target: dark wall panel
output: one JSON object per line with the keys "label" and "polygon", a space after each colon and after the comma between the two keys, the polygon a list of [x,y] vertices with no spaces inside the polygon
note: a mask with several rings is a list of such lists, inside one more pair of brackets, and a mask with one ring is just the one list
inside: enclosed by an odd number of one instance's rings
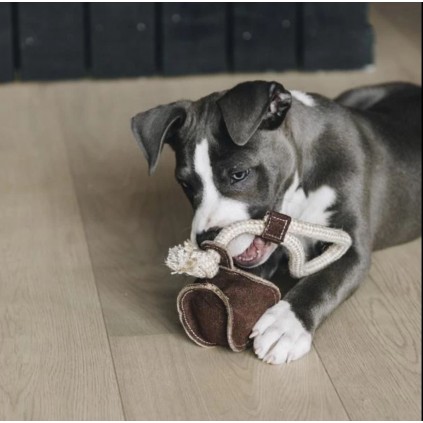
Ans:
{"label": "dark wall panel", "polygon": [[24,80],[46,80],[79,78],[84,76],[105,77],[125,77],[160,74],[169,75],[182,75],[224,72],[241,72],[282,71],[290,69],[325,70],[362,68],[373,62],[374,33],[368,22],[368,3],[193,3],[174,2],[170,3],[0,3],[0,81],[13,80],[16,75]]}
{"label": "dark wall panel", "polygon": [[161,53],[163,72],[168,75],[223,72],[227,70],[226,35],[226,13],[227,5],[223,3],[162,3],[162,49]]}
{"label": "dark wall panel", "polygon": [[14,73],[13,58],[13,50],[12,27],[12,8],[11,3],[0,3],[0,81],[9,81],[13,80]]}
{"label": "dark wall panel", "polygon": [[89,11],[90,19],[91,49],[91,71],[93,76],[102,77],[122,77],[127,76],[150,75],[156,71],[155,62],[155,5],[151,3],[91,3]]}
{"label": "dark wall panel", "polygon": [[295,3],[233,3],[233,67],[235,71],[283,70],[297,68],[297,8]]}
{"label": "dark wall panel", "polygon": [[75,78],[85,75],[84,36],[83,7],[82,3],[19,3],[18,8],[18,17],[20,57],[21,61],[21,77],[25,80],[45,80]]}
{"label": "dark wall panel", "polygon": [[305,69],[312,70],[350,69],[361,68],[373,62],[373,31],[367,21],[368,5],[364,3],[303,3],[303,65]]}

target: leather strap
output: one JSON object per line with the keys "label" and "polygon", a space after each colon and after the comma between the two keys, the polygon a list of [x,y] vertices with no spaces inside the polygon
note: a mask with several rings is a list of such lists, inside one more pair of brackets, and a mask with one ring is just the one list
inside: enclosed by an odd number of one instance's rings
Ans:
{"label": "leather strap", "polygon": [[219,253],[220,257],[221,257],[220,264],[222,266],[229,268],[233,268],[233,263],[232,259],[226,250],[218,245],[212,241],[204,241],[201,245],[201,246],[204,250],[211,249]]}
{"label": "leather strap", "polygon": [[279,244],[283,242],[287,231],[291,221],[291,217],[274,211],[266,213],[266,222],[265,227],[261,236],[265,240]]}

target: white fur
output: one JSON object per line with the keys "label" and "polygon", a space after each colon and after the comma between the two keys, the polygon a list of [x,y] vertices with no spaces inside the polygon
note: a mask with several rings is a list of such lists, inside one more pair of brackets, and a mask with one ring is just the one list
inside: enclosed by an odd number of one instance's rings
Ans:
{"label": "white fur", "polygon": [[[191,238],[192,242],[196,242],[196,235],[213,227],[224,227],[236,221],[244,220],[249,218],[248,207],[245,203],[222,196],[215,186],[213,179],[213,171],[211,165],[209,154],[209,147],[207,139],[203,139],[196,147],[194,157],[194,168],[201,180],[203,187],[202,201],[197,209],[192,223]],[[242,235],[232,241],[228,246],[228,252],[233,256],[240,254],[250,245],[254,238],[252,235]]]}
{"label": "white fur", "polygon": [[300,91],[295,90],[291,90],[293,91],[290,91],[292,96],[303,104],[309,107],[311,107],[315,106],[315,102],[313,98],[310,95]]}
{"label": "white fur", "polygon": [[294,218],[308,222],[327,226],[332,212],[326,210],[335,203],[336,197],[336,191],[327,185],[320,186],[317,190],[310,192],[308,196],[306,196],[302,188],[298,188],[300,183],[298,175],[296,172],[293,182],[286,192],[280,209],[280,212],[288,215]]}
{"label": "white fur", "polygon": [[250,337],[254,339],[254,350],[257,356],[268,364],[278,364],[287,363],[300,358],[310,351],[312,343],[312,335],[305,329],[292,311],[289,303],[283,300],[267,310],[254,326],[252,333]]}

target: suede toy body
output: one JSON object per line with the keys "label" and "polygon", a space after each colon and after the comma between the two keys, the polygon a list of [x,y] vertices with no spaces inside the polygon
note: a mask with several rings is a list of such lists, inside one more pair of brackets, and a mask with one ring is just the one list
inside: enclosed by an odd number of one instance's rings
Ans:
{"label": "suede toy body", "polygon": [[[255,275],[234,267],[232,259],[225,249],[230,241],[243,233],[259,236],[266,240],[286,247],[289,259],[288,263],[291,274],[296,277],[302,277],[318,271],[341,257],[351,245],[351,239],[349,235],[340,230],[298,221],[277,212],[268,212],[263,220],[252,220],[235,223],[223,229],[213,242],[207,241],[201,245],[201,250],[196,248],[189,242],[170,249],[166,264],[176,273],[185,273],[199,278],[195,282],[182,289],[177,298],[177,306],[180,320],[188,336],[197,344],[204,347],[225,346],[237,352],[244,350],[249,345],[249,336],[255,323],[268,308],[280,301],[281,293],[276,285]],[[320,255],[307,262],[302,243],[298,236],[320,240],[332,244]]]}
{"label": "suede toy body", "polygon": [[197,279],[195,283],[188,285],[182,289],[178,296],[177,305],[180,320],[187,334],[194,342],[203,347],[226,346],[236,352],[244,350],[249,342],[249,337],[252,328],[261,315],[270,307],[276,304],[281,298],[281,294],[277,286],[270,282],[234,267],[232,259],[225,250],[210,242],[202,243],[202,248],[207,249],[212,248],[220,254],[221,258],[219,271],[213,278]]}

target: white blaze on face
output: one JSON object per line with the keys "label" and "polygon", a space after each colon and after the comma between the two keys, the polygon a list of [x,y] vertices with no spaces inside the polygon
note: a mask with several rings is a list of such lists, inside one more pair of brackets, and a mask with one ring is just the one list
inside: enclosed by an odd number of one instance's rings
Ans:
{"label": "white blaze on face", "polygon": [[[222,196],[215,186],[213,178],[213,171],[211,165],[209,153],[209,145],[206,138],[196,145],[194,156],[194,168],[202,183],[203,190],[201,203],[196,210],[192,223],[191,238],[192,242],[196,243],[196,235],[214,227],[218,228],[222,228],[234,222],[251,218],[248,212],[248,207],[245,203]],[[233,256],[239,255],[250,245],[254,238],[252,235],[242,235],[235,239],[229,244],[228,249],[229,253]]]}

